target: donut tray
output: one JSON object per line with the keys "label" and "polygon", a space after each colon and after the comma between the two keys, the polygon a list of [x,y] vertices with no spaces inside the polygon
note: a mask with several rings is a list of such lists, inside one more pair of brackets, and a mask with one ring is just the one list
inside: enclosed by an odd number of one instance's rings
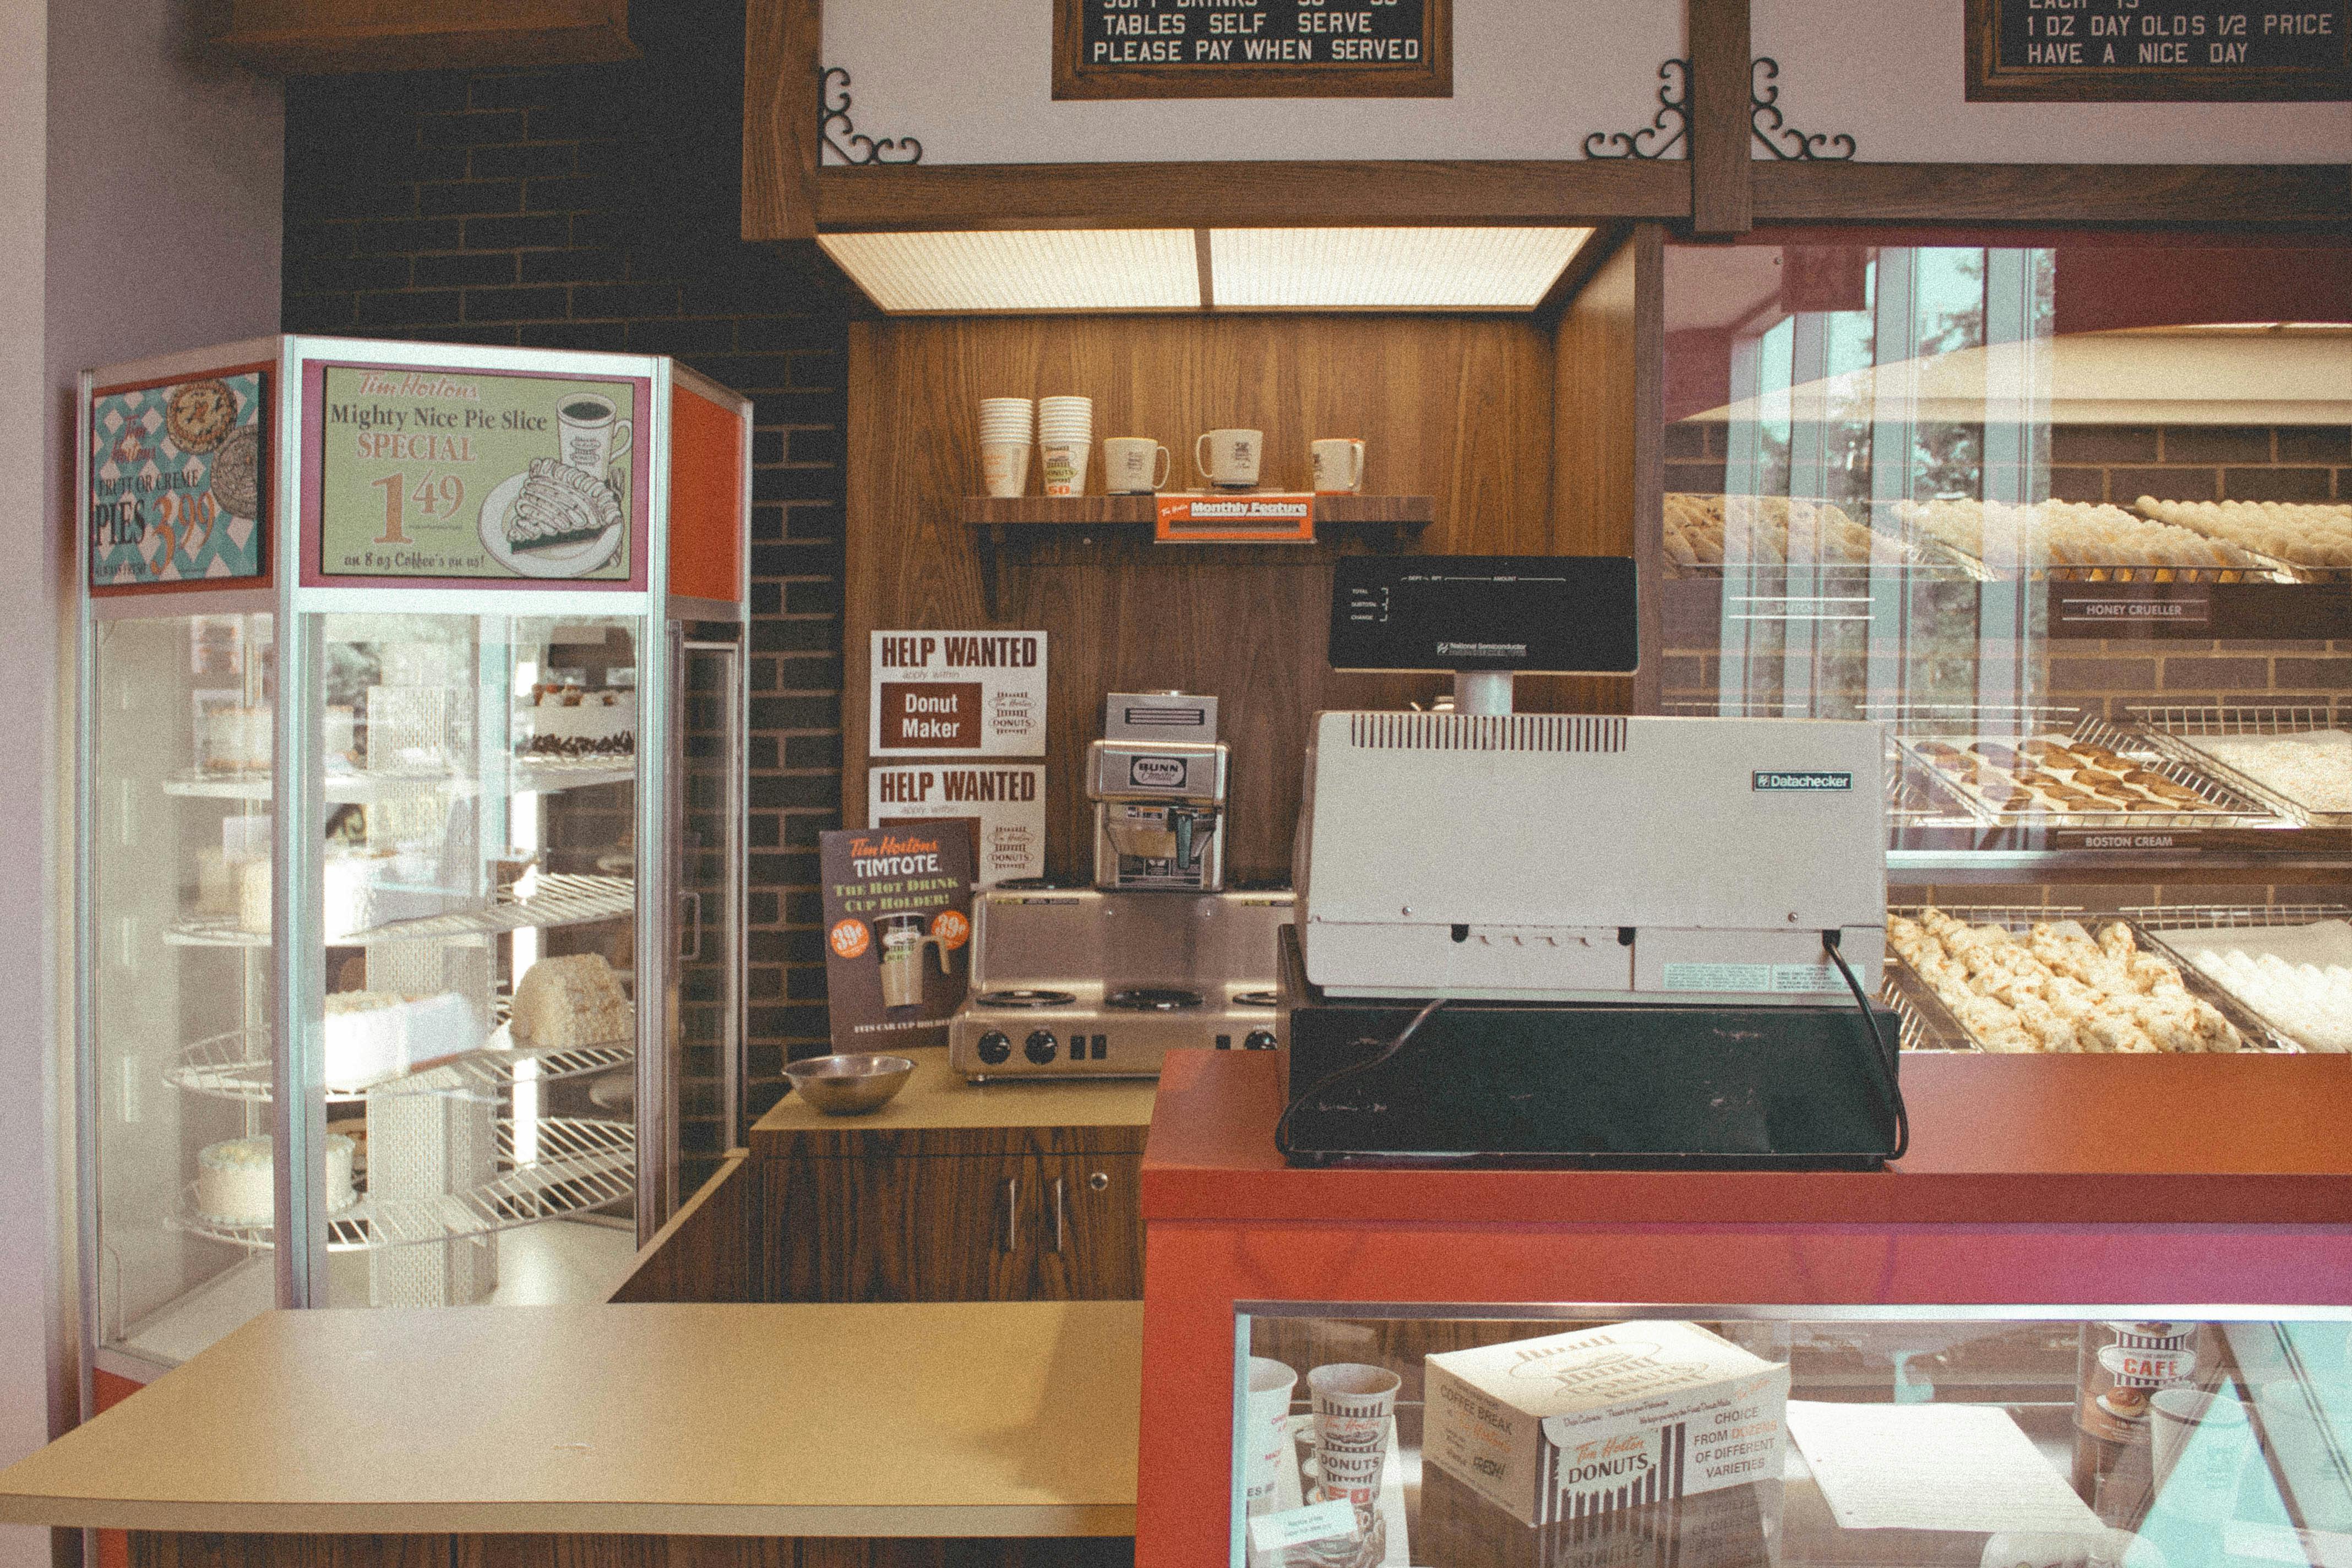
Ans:
{"label": "donut tray", "polygon": [[[2253,827],[2277,826],[2276,816],[2262,803],[2212,778],[2179,754],[2144,736],[2126,733],[2095,716],[2084,716],[2069,731],[2048,725],[2026,733],[1911,733],[1898,736],[1897,747],[1904,759],[1985,826],[2044,829],[2137,830],[2192,827]],[[1986,792],[1991,783],[2011,789],[2032,788],[2019,782],[2028,772],[2070,781],[2079,770],[2078,763],[2063,762],[2035,767],[2019,753],[2019,747],[2037,742],[2098,748],[2125,758],[2135,771],[2148,773],[2195,796],[2196,805],[2182,801],[2170,810],[2152,801],[2148,809],[2083,809],[2048,801],[2045,788],[2032,791],[2041,798],[2033,807],[2021,809]],[[1957,777],[1937,765],[1938,746],[1975,753],[1997,768],[1990,780]],[[1994,748],[1989,757],[1979,747]]]}

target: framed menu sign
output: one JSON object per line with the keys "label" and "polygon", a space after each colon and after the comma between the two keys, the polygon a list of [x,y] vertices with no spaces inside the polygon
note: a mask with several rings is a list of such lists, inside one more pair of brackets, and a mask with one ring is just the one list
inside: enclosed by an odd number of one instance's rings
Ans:
{"label": "framed menu sign", "polygon": [[1054,98],[1057,100],[1134,100],[1169,98],[1452,97],[1451,0],[1054,0]]}
{"label": "framed menu sign", "polygon": [[2352,97],[2352,0],[1967,0],[1967,89],[1969,100],[2118,101],[2342,100]]}
{"label": "framed menu sign", "polygon": [[218,586],[268,576],[265,515],[269,489],[265,453],[267,372],[257,365],[151,385],[105,388],[94,395],[90,409],[87,514],[89,584],[94,592],[157,585]]}

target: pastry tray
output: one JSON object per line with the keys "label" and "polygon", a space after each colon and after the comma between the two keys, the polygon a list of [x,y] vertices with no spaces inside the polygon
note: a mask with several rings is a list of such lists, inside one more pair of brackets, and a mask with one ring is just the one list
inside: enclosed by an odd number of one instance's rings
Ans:
{"label": "pastry tray", "polygon": [[2265,784],[2205,750],[2200,742],[2205,739],[2286,739],[2302,734],[2352,727],[2352,718],[2339,719],[2323,705],[2286,707],[2134,707],[2129,711],[2156,747],[2270,807],[2291,821],[2311,827],[2352,827],[2352,811],[2322,810],[2306,805],[2278,785]]}
{"label": "pastry tray", "polygon": [[[2037,921],[2073,920],[2095,935],[2105,926],[2120,921],[2130,931],[2138,948],[2168,959],[2179,970],[2188,993],[2213,1005],[2242,1036],[2250,1051],[2302,1055],[2301,1045],[2176,954],[2158,934],[2132,915],[2090,913],[2072,908],[2032,906],[1961,906],[1938,903],[1935,908],[1969,925],[1992,923],[2021,936]],[[1925,1048],[1953,1048],[1939,1040],[1964,1041],[1966,1049],[1988,1050],[1925,979],[1889,948],[1884,966],[1890,979],[1885,990],[1905,1019],[1904,1045],[1911,1049],[1915,1015],[1921,1037],[1939,1041]],[[1917,919],[1924,906],[1890,906],[1889,913]]]}
{"label": "pastry tray", "polygon": [[2316,1051],[2321,1048],[2303,1045],[2293,1031],[2273,1023],[2259,1008],[2239,997],[2236,992],[2195,966],[2188,951],[2171,942],[2168,932],[2231,928],[2256,931],[2284,926],[2299,926],[2322,921],[2352,919],[2352,908],[2330,905],[2269,905],[2210,906],[2186,905],[2128,910],[2126,914],[2135,928],[2145,931],[2165,956],[2177,964],[2187,977],[2191,974],[2229,995],[2245,1014],[2256,1018],[2275,1039],[2295,1042],[2293,1049]]}
{"label": "pastry tray", "polygon": [[[1664,559],[1665,574],[1678,580],[1720,580],[1729,576],[1785,576],[1791,572],[1834,583],[1867,583],[1877,574],[1913,572],[1959,575],[1981,580],[1989,576],[1979,563],[1923,532],[1864,524],[1848,513],[1848,520],[1866,528],[1876,542],[1891,549],[1894,558],[1868,561],[1807,558],[1795,561],[1751,558],[1736,563],[1724,562],[1682,563]],[[1747,497],[1730,498],[1701,492],[1674,492],[1696,500],[1759,499]],[[1844,507],[1840,503],[1811,501],[1808,504]]]}
{"label": "pastry tray", "polygon": [[[2025,734],[2013,731],[1990,735],[1978,731],[1899,735],[1896,744],[1904,759],[1986,826],[2050,829],[2152,829],[2194,827],[2231,828],[2276,826],[2276,818],[2267,805],[2203,774],[2195,764],[2147,737],[2126,733],[2096,716],[2084,716],[2068,731],[2053,725]],[[1921,748],[1937,743],[1967,751],[1980,743],[2014,749],[2031,740],[2063,740],[2067,743],[2097,746],[2125,757],[2137,766],[2196,795],[2203,805],[2168,810],[2016,810],[1987,797],[1977,782],[1954,777],[1938,769],[1932,755]],[[2021,771],[2003,766],[2002,773],[2012,778]],[[2071,776],[2072,767],[2053,770]]]}

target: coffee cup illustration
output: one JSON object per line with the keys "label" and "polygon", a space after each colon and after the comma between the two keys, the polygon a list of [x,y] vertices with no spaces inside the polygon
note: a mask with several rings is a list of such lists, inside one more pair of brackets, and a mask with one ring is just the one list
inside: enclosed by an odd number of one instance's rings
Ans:
{"label": "coffee cup illustration", "polygon": [[632,422],[619,418],[613,400],[595,393],[577,392],[565,395],[558,404],[559,448],[562,461],[597,480],[607,480],[611,460],[627,450],[632,434]]}
{"label": "coffee cup illustration", "polygon": [[879,937],[879,959],[884,1005],[890,1009],[919,1006],[923,999],[923,953],[927,945],[936,951],[941,974],[951,973],[946,942],[927,931],[924,917],[917,912],[884,916],[877,922]]}

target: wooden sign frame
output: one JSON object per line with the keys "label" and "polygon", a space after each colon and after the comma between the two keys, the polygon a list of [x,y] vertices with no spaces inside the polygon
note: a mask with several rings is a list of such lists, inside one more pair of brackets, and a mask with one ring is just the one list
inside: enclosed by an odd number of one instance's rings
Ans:
{"label": "wooden sign frame", "polygon": [[1410,65],[1344,67],[1171,64],[1088,67],[1084,64],[1083,0],[1054,0],[1052,98],[1056,100],[1271,98],[1452,98],[1452,0],[1423,0],[1422,59]]}
{"label": "wooden sign frame", "polygon": [[[2341,101],[2352,99],[2352,0],[2315,0],[2309,9],[2333,9],[2339,55],[2331,73],[2300,68],[2153,68],[2136,69],[2115,67],[2001,68],[1999,62],[1998,36],[2002,8],[2024,11],[2028,0],[1966,0],[1966,100],[1969,101],[2082,102],[2182,101]],[[2087,13],[2054,13],[2084,18]]]}

